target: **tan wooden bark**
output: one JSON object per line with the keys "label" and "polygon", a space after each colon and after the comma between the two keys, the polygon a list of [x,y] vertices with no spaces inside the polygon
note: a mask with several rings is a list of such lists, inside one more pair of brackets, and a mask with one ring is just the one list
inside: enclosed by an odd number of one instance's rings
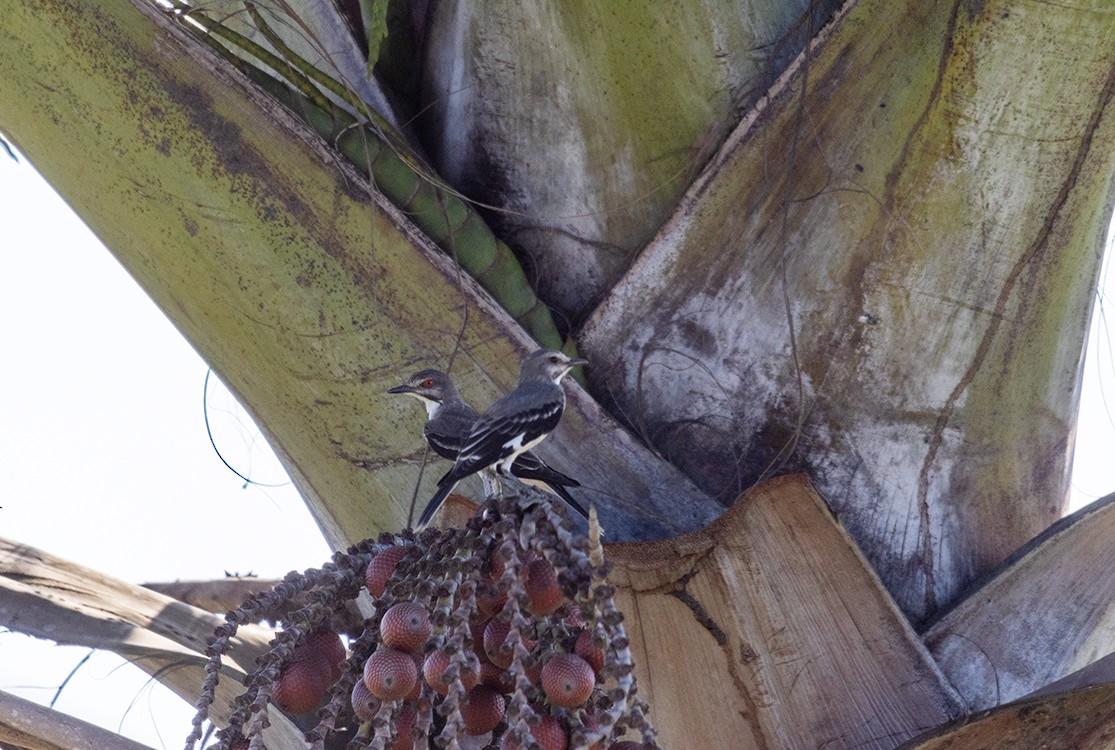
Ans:
{"label": "tan wooden bark", "polygon": [[1047,750],[1109,750],[1115,743],[1115,682],[1061,694],[1023,700],[973,715],[954,725],[942,728],[901,746],[900,750],[1030,750],[1040,748]]}
{"label": "tan wooden bark", "polygon": [[1110,104],[1115,87],[1115,15],[1097,9],[1041,4],[861,0],[850,3],[741,124],[637,262],[592,315],[581,337],[582,351],[608,364],[587,373],[596,392],[611,395],[646,438],[708,491],[727,500],[763,474],[792,467],[809,472],[909,617],[919,621],[933,613],[1059,516],[1066,494],[1083,345],[1112,197],[1115,130]]}
{"label": "tan wooden bark", "polygon": [[[729,501],[797,436],[802,447],[795,464],[808,468],[909,616],[926,616],[1055,517],[1062,498],[1081,344],[1109,194],[1115,135],[1107,106],[1115,86],[1111,16],[1053,5],[886,3],[853,3],[750,116],[585,331],[598,391],[699,484]],[[6,9],[0,43],[0,126],[73,204],[245,403],[283,458],[335,546],[401,525],[418,469],[420,409],[383,393],[415,368],[444,364],[461,343],[455,371],[479,406],[512,385],[518,353],[532,346],[519,329],[353,172],[282,111],[141,2],[48,0]],[[644,686],[668,747],[887,747],[957,714],[960,703],[817,493],[793,479],[761,487],[706,531],[655,545],[614,549]],[[611,421],[584,392],[573,385],[565,419],[542,453],[584,483],[585,497],[601,504],[611,540],[700,527],[718,510],[706,495]],[[171,633],[153,635],[88,616],[80,595],[50,610],[47,595],[4,578],[7,617],[44,611],[106,645],[135,636],[147,655],[188,659]],[[186,612],[168,604],[150,622]],[[797,403],[797,357],[806,399]],[[46,629],[44,617],[18,629]]]}
{"label": "tan wooden bark", "polygon": [[1115,651],[1115,505],[1115,498],[1106,498],[1065,519],[1028,544],[986,582],[970,592],[922,635],[940,668],[975,711],[1021,698],[1082,668]]}
{"label": "tan wooden bark", "polygon": [[857,548],[804,477],[792,476],[766,482],[744,496],[722,517],[702,531],[659,542],[606,545],[606,554],[616,567],[611,575],[635,659],[640,694],[649,702],[663,748],[732,748],[736,750],[789,748],[892,748],[900,742],[961,714],[961,704]]}
{"label": "tan wooden bark", "polygon": [[96,748],[100,750],[150,750],[148,746],[128,739],[120,735],[0,690],[0,746],[8,750],[70,750],[74,748]]}
{"label": "tan wooden bark", "polygon": [[[67,645],[79,645],[113,651],[154,677],[190,703],[196,702],[204,676],[205,648],[222,618],[139,586],[120,581],[33,548],[0,537],[0,626]],[[255,668],[255,658],[266,651],[272,635],[268,630],[248,625],[240,629],[228,654],[211,713],[218,723],[228,718],[234,697],[242,690],[243,677]],[[278,750],[301,750],[306,747],[300,731],[280,712],[271,710],[267,745]],[[0,708],[0,725],[17,722],[19,707],[12,704]]]}
{"label": "tan wooden bark", "polygon": [[[281,581],[252,578],[227,578],[215,580],[144,583],[144,587],[203,610],[220,614],[236,609],[250,596],[262,592],[269,591]],[[356,602],[350,602],[345,613],[347,618],[344,622],[349,630],[359,632],[365,619]],[[295,597],[295,605],[299,607],[309,603],[308,599]]]}
{"label": "tan wooden bark", "polygon": [[[278,453],[329,539],[338,547],[404,525],[423,453],[421,409],[385,391],[422,367],[445,366],[455,351],[454,371],[471,401],[484,406],[514,385],[520,355],[536,346],[508,316],[424,239],[411,223],[286,111],[252,88],[198,41],[145,2],[53,0],[9,8],[0,40],[0,127],[74,207],[245,405]],[[617,537],[659,536],[673,529],[697,528],[719,511],[714,503],[615,424],[573,383],[562,426],[539,451],[557,467],[581,480],[583,501],[596,501]],[[417,498],[424,504],[444,466],[428,469]]]}
{"label": "tan wooden bark", "polygon": [[280,581],[269,579],[231,577],[224,579],[201,581],[183,581],[144,583],[143,587],[209,612],[223,613],[238,607],[250,596],[272,589]]}
{"label": "tan wooden bark", "polygon": [[1103,657],[1092,663],[1054,682],[1048,684],[1029,694],[1025,698],[1033,698],[1070,692],[1115,682],[1115,653]]}

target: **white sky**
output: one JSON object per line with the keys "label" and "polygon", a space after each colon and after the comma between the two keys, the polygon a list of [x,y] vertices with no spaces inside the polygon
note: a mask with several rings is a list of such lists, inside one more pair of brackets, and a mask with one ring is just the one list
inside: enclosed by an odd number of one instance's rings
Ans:
{"label": "white sky", "polygon": [[[132,582],[219,578],[229,571],[277,578],[289,570],[320,566],[330,553],[296,492],[288,485],[278,489],[246,488],[215,456],[204,429],[201,388],[207,367],[115,260],[24,160],[17,164],[0,153],[0,236],[6,264],[0,306],[7,341],[0,418],[0,468],[4,482],[0,503],[0,534]],[[55,707],[155,747],[179,748],[188,731],[192,708],[111,654],[97,654],[64,688]],[[1097,312],[1090,340],[1077,448],[1073,503],[1076,508],[1115,489],[1111,455],[1113,428],[1097,366],[1114,401],[1111,336]],[[16,634],[0,634],[0,688],[45,703],[88,650],[57,647]],[[216,439],[230,463],[259,482],[279,483],[286,477],[246,415],[214,379],[208,401]]]}
{"label": "white sky", "polygon": [[[294,488],[249,489],[217,459],[205,431],[201,402],[206,365],[116,261],[25,160],[17,164],[0,151],[0,244],[5,262],[0,305],[6,340],[0,408],[0,534],[131,582],[221,578],[227,572],[278,577],[293,569],[319,567],[330,552]],[[181,748],[193,709],[161,686],[145,687],[148,676],[111,654],[101,654],[80,669],[62,692],[56,708],[156,747]],[[88,649],[56,647],[15,634],[0,635],[0,689],[46,703]],[[242,410],[215,378],[210,381],[210,418],[218,444],[231,464],[260,483],[285,483],[286,475]]]}

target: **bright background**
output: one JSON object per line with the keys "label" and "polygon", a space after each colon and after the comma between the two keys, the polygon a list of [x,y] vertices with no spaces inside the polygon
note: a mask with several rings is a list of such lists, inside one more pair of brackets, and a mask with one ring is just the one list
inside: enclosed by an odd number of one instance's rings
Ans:
{"label": "bright background", "polygon": [[[0,306],[6,339],[0,412],[0,469],[4,482],[0,502],[0,535],[134,583],[220,578],[227,572],[272,577],[322,564],[330,553],[294,488],[247,486],[220,462],[205,432],[202,393],[206,365],[108,252],[25,160],[17,162],[0,153],[0,236],[5,264]],[[116,656],[100,652],[81,666],[57,696],[56,708],[155,747],[181,748],[194,709]],[[1111,393],[1115,369],[1100,294],[1089,341],[1076,452],[1072,502],[1075,509],[1115,489],[1111,446],[1115,430],[1105,393]],[[56,646],[13,633],[0,633],[0,689],[47,704],[89,649]],[[259,483],[282,484],[287,478],[257,430],[216,378],[210,380],[208,412],[218,446],[232,466]],[[1105,264],[1102,286],[1108,299],[1115,289]]]}
{"label": "bright background", "polygon": [[[17,163],[0,151],[0,245],[5,263],[0,300],[5,339],[0,408],[0,535],[133,583],[222,578],[226,572],[279,578],[290,570],[321,566],[331,554],[306,508],[250,419],[215,377],[210,379],[208,412],[215,439],[224,457],[246,477],[278,488],[248,486],[225,467],[215,453],[205,429],[202,392],[207,366],[113,257],[24,159]],[[99,653],[81,667],[57,697],[56,708],[155,747],[182,748],[194,709],[112,653]],[[56,646],[15,633],[0,634],[0,689],[46,704],[89,649]]]}

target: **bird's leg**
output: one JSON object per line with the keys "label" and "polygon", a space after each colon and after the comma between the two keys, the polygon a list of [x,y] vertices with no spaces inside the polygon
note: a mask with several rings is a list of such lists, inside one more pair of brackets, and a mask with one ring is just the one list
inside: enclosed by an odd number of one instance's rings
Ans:
{"label": "bird's leg", "polygon": [[480,474],[486,498],[501,497],[501,487],[499,477],[497,473],[490,469],[483,469]]}

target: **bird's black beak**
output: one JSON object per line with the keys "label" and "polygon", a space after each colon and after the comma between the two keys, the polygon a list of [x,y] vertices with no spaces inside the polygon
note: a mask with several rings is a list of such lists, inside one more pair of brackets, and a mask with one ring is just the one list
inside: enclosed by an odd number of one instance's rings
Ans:
{"label": "bird's black beak", "polygon": [[392,394],[409,394],[415,392],[415,389],[411,386],[407,384],[403,384],[392,388],[387,391],[387,393]]}

